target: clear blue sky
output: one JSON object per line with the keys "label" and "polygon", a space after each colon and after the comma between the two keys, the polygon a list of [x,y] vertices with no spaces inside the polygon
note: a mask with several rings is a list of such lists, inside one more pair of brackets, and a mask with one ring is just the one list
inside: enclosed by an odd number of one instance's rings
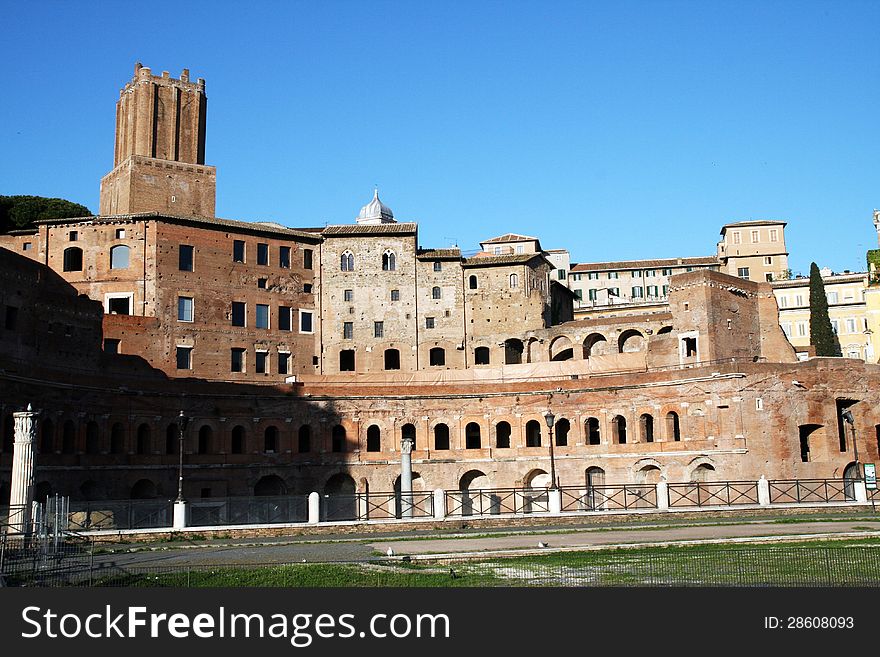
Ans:
{"label": "clear blue sky", "polygon": [[806,272],[812,259],[835,270],[864,269],[864,250],[878,247],[870,215],[880,203],[878,174],[880,93],[880,2],[865,2],[191,2],[38,2],[0,0],[4,25],[0,49],[4,65],[0,120],[0,193],[67,197],[97,211],[99,179],[112,168],[115,103],[136,62],[178,75],[183,67],[208,81],[207,163],[218,167],[217,216],[307,226],[351,222],[376,185],[399,221],[418,221],[423,246],[477,248],[477,241],[509,231],[539,236],[545,248],[567,247],[576,261],[712,254],[723,223],[764,218],[785,220],[792,268]]}

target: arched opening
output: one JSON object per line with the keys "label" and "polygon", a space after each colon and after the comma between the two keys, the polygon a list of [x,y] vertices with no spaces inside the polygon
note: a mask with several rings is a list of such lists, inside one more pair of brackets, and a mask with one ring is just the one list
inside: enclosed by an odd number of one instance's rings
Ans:
{"label": "arched opening", "polygon": [[651,465],[646,465],[637,472],[637,484],[647,484],[651,485],[659,483],[661,474],[660,470],[657,466]]}
{"label": "arched opening", "polygon": [[279,436],[280,434],[278,428],[274,426],[267,426],[264,431],[264,453],[277,453],[279,450]]}
{"label": "arched opening", "polygon": [[528,489],[545,489],[551,487],[551,478],[549,474],[542,469],[534,469],[527,474],[523,479],[524,487]]}
{"label": "arched opening", "polygon": [[529,420],[526,425],[526,447],[541,447],[541,424],[536,420]]}
{"label": "arched opening", "polygon": [[311,452],[311,426],[307,424],[300,426],[298,433],[298,453],[307,453]]}
{"label": "arched opening", "polygon": [[416,447],[416,429],[415,425],[411,423],[407,423],[401,427],[401,439],[406,440],[408,439],[412,441],[412,445],[414,450]]}
{"label": "arched opening", "polygon": [[400,353],[398,349],[390,348],[385,350],[384,355],[384,370],[400,370]]}
{"label": "arched opening", "polygon": [[450,436],[449,427],[443,423],[439,423],[434,428],[434,449],[442,451],[449,450],[450,448]]}
{"label": "arched opening", "polygon": [[496,447],[505,449],[510,448],[510,441],[512,430],[511,425],[505,421],[501,421],[496,426]]}
{"label": "arched opening", "polygon": [[640,423],[640,438],[641,442],[649,443],[654,442],[654,424],[652,415],[645,413],[640,416],[639,425]]}
{"label": "arched opening", "polygon": [[612,423],[612,442],[615,444],[626,444],[627,440],[627,434],[626,419],[622,416],[618,415],[613,418]]}
{"label": "arched opening", "polygon": [[465,437],[466,449],[481,449],[481,429],[479,424],[474,422],[466,424],[465,431]]}
{"label": "arched opening", "polygon": [[197,450],[198,454],[208,454],[212,452],[212,447],[213,429],[208,425],[204,425],[199,429],[198,438],[198,443]]}
{"label": "arched opening", "polygon": [[123,245],[112,246],[110,250],[110,269],[126,269],[129,267],[130,259],[130,247]]}
{"label": "arched opening", "polygon": [[660,328],[657,332],[658,335],[667,334],[668,334],[672,332],[673,328],[672,326],[665,326]]}
{"label": "arched opening", "polygon": [[512,273],[509,277],[509,287],[513,289],[518,287],[518,276],[516,273]]}
{"label": "arched opening", "polygon": [[587,489],[606,485],[605,484],[606,473],[602,468],[594,466],[586,469],[585,474],[585,481]]}
{"label": "arched opening", "polygon": [[353,254],[349,251],[345,251],[341,254],[340,263],[340,267],[341,271],[354,271],[354,258]]}
{"label": "arched opening", "polygon": [[371,425],[367,430],[367,452],[381,452],[381,428],[377,425]]}
{"label": "arched opening", "polygon": [[63,426],[62,435],[62,454],[74,454],[76,447],[76,429],[74,424],[71,420],[67,420]]}
{"label": "arched opening", "polygon": [[343,473],[337,473],[329,478],[324,486],[323,509],[324,520],[352,520],[358,518],[357,507],[356,485],[354,480],[350,475]]}
{"label": "arched opening", "polygon": [[587,443],[590,445],[598,445],[601,443],[600,426],[599,420],[594,417],[589,417],[585,422],[585,432],[587,439]]}
{"label": "arched opening", "polygon": [[592,333],[585,338],[583,342],[583,358],[588,359],[592,356],[604,355],[607,354],[607,341],[604,335],[597,333]]}
{"label": "arched opening", "polygon": [[551,342],[550,349],[550,357],[551,361],[563,361],[573,359],[573,351],[572,344],[569,338],[565,336],[558,336]]}
{"label": "arched opening", "polygon": [[169,455],[177,454],[179,449],[179,444],[180,440],[179,435],[179,428],[177,424],[171,422],[166,429],[166,454]]}
{"label": "arched opening", "polygon": [[341,372],[350,371],[355,371],[356,362],[355,361],[355,350],[351,349],[344,349],[339,352],[339,369]]}
{"label": "arched opening", "polygon": [[555,438],[555,444],[558,446],[563,447],[568,445],[568,436],[571,427],[569,419],[561,418],[556,420],[554,428]]}
{"label": "arched opening", "polygon": [[79,490],[81,499],[88,501],[94,501],[102,499],[106,499],[102,489],[94,480],[87,480],[80,485]]}
{"label": "arched opening", "polygon": [[477,347],[474,352],[474,365],[490,365],[490,351],[488,347]]}
{"label": "arched opening", "polygon": [[585,469],[585,480],[586,488],[583,500],[583,510],[589,511],[606,508],[607,495],[604,491],[606,473],[601,467],[594,466]]}
{"label": "arched opening", "polygon": [[137,454],[142,455],[146,455],[152,453],[151,438],[151,430],[149,424],[143,423],[138,427],[137,436]]}
{"label": "arched opening", "polygon": [[40,453],[45,454],[51,454],[54,450],[54,425],[51,419],[48,418],[42,421],[41,426],[40,449]]}
{"label": "arched opening", "polygon": [[505,350],[505,364],[521,364],[524,346],[522,341],[514,338],[506,340],[504,344]]}
{"label": "arched opening", "polygon": [[477,289],[478,285],[477,284],[477,277],[474,275],[470,275],[468,280],[469,282],[469,289]]}
{"label": "arched opening", "polygon": [[155,499],[157,496],[157,489],[155,483],[147,479],[141,479],[135,483],[130,492],[130,499],[143,500]]}
{"label": "arched opening", "polygon": [[642,333],[634,329],[629,329],[621,333],[618,340],[618,349],[619,353],[634,353],[644,351],[645,345],[645,339]]}
{"label": "arched opening", "polygon": [[99,428],[96,422],[92,421],[87,423],[86,430],[86,454],[98,454],[100,451],[100,433]]}
{"label": "arched opening", "polygon": [[387,249],[382,256],[382,271],[396,271],[396,258],[395,253]]}
{"label": "arched opening", "polygon": [[445,349],[439,347],[435,347],[430,349],[429,356],[429,360],[430,366],[445,366]]}
{"label": "arched opening", "polygon": [[230,450],[232,454],[244,454],[246,451],[246,431],[244,427],[239,424],[232,429]]}
{"label": "arched opening", "polygon": [[711,464],[699,464],[691,473],[691,482],[696,482],[694,483],[711,481],[714,477],[715,469]]}
{"label": "arched opening", "polygon": [[799,435],[800,457],[802,462],[807,462],[811,461],[811,437],[818,431],[824,427],[822,425],[810,424],[799,426]]}
{"label": "arched opening", "polygon": [[673,441],[679,441],[681,440],[679,415],[673,411],[669,411],[666,416],[667,439],[671,439]]}
{"label": "arched opening", "polygon": [[341,425],[335,425],[331,432],[331,452],[338,453],[342,453],[346,451],[346,447],[347,435],[345,427]]}
{"label": "arched opening", "polygon": [[436,300],[441,299],[441,288],[437,286],[433,286],[435,287],[432,287],[432,299]]}
{"label": "arched opening", "polygon": [[459,489],[461,497],[461,506],[460,513],[465,516],[482,512],[482,495],[479,491],[491,488],[489,480],[486,474],[478,470],[471,470],[462,475],[459,481]]}
{"label": "arched opening", "polygon": [[287,487],[283,480],[278,475],[266,475],[258,480],[254,487],[254,496],[258,497],[273,496],[283,496],[287,494]]}
{"label": "arched opening", "polygon": [[63,272],[82,271],[83,267],[83,251],[78,247],[67,247],[63,253]]}
{"label": "arched opening", "polygon": [[854,485],[855,481],[861,479],[861,473],[858,463],[852,462],[845,468],[843,476],[844,480],[844,489],[845,499],[849,501],[856,499],[855,494],[855,489]]}
{"label": "arched opening", "polygon": [[125,429],[122,423],[117,422],[113,424],[111,428],[110,447],[110,454],[122,454],[126,452],[125,443]]}

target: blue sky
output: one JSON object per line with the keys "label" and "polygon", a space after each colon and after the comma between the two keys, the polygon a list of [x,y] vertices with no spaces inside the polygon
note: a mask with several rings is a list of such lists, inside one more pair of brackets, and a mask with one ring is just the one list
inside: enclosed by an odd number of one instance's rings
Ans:
{"label": "blue sky", "polygon": [[575,261],[713,254],[720,226],[733,220],[785,219],[792,268],[807,273],[811,259],[837,270],[864,270],[864,250],[878,246],[870,215],[880,203],[877,160],[880,99],[880,2],[260,2],[0,2],[5,25],[0,50],[5,67],[0,117],[0,193],[67,197],[97,211],[99,179],[112,168],[115,101],[137,62],[177,76],[184,67],[208,82],[207,163],[218,167],[217,216],[304,226],[351,222],[376,185],[398,220],[418,221],[423,246],[477,248],[479,240],[510,231],[539,236],[545,248],[568,247]]}

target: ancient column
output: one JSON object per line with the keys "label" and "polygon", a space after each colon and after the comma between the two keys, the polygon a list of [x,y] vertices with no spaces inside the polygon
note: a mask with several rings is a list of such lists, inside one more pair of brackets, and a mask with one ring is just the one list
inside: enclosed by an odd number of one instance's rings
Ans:
{"label": "ancient column", "polygon": [[30,514],[34,491],[34,452],[36,429],[35,420],[36,414],[29,403],[26,411],[14,413],[14,445],[11,488],[9,515],[9,532],[25,534],[30,533]]}
{"label": "ancient column", "polygon": [[405,518],[409,518],[413,517],[412,487],[412,473],[411,454],[413,447],[413,439],[404,437],[401,441],[401,473],[400,480],[401,502],[401,517]]}

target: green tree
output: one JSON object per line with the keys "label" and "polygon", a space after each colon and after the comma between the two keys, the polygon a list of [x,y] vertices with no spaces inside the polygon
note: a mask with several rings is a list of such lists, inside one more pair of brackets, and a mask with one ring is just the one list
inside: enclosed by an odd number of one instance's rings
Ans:
{"label": "green tree", "polygon": [[41,220],[91,216],[91,212],[87,207],[64,199],[19,195],[17,196],[0,196],[0,232],[4,233],[17,229],[31,227],[35,221]]}
{"label": "green tree", "polygon": [[837,337],[833,330],[829,316],[827,299],[824,284],[818,266],[813,261],[810,271],[810,343],[815,346],[816,356],[842,356],[841,348]]}

